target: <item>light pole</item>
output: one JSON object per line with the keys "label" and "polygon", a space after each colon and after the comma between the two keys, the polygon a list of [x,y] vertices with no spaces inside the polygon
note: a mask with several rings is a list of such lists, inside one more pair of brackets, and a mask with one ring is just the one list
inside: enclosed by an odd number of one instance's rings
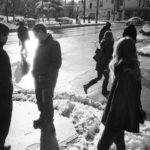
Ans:
{"label": "light pole", "polygon": [[95,22],[97,25],[98,20],[99,8],[99,0],[97,0],[97,1],[96,14],[96,18]]}
{"label": "light pole", "polygon": [[44,16],[43,11],[43,0],[42,1],[42,7],[41,5],[42,9],[42,21],[44,22],[43,14]]}
{"label": "light pole", "polygon": [[83,21],[85,24],[85,13],[86,9],[85,11],[86,7],[86,0],[84,0],[83,9],[84,7],[83,16]]}

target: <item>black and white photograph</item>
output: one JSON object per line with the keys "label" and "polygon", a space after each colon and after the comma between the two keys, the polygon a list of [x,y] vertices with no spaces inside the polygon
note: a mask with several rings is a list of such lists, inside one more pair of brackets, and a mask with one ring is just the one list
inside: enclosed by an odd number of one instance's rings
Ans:
{"label": "black and white photograph", "polygon": [[150,0],[0,0],[0,150],[150,150]]}

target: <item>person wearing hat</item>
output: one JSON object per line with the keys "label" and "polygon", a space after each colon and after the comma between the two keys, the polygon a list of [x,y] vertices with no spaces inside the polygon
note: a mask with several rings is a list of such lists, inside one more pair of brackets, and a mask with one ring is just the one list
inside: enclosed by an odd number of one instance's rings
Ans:
{"label": "person wearing hat", "polygon": [[18,34],[19,41],[21,44],[21,56],[24,55],[24,57],[27,57],[27,49],[25,43],[29,38],[29,35],[27,27],[26,28],[23,21],[20,21],[19,23],[19,27],[17,31],[17,36]]}
{"label": "person wearing hat", "polygon": [[124,29],[122,37],[123,36],[124,37],[128,36],[132,38],[136,43],[137,39],[137,32],[136,27],[132,24],[129,25]]}
{"label": "person wearing hat", "polygon": [[100,44],[102,40],[106,31],[111,31],[110,26],[111,28],[111,23],[110,22],[106,22],[106,23],[102,28],[100,31],[99,36],[99,42]]}

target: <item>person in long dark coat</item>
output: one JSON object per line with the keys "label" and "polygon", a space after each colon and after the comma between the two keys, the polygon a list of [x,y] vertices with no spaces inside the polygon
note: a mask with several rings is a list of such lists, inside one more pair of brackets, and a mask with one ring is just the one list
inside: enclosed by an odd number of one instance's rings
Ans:
{"label": "person in long dark coat", "polygon": [[111,28],[111,23],[110,22],[106,22],[106,23],[102,28],[100,31],[99,36],[99,43],[101,43],[101,42],[104,37],[106,31],[111,31],[110,26]]}
{"label": "person in long dark coat", "polygon": [[101,81],[102,76],[104,76],[104,80],[102,86],[102,94],[107,97],[107,96],[109,93],[108,89],[107,91],[107,87],[109,80],[109,66],[108,68],[109,63],[112,58],[113,51],[114,39],[113,35],[111,31],[106,31],[105,35],[104,33],[104,38],[101,43],[101,49],[98,51],[101,51],[101,54],[97,57],[99,57],[96,63],[96,65],[97,77],[93,79],[88,83],[84,85],[83,86],[85,93],[87,93],[88,88],[89,88],[99,81],[100,79]]}
{"label": "person in long dark coat", "polygon": [[128,36],[132,38],[136,43],[137,39],[137,32],[136,27],[132,24],[128,25],[124,30],[122,36],[124,37]]}
{"label": "person in long dark coat", "polygon": [[120,39],[116,48],[113,54],[113,58],[110,64],[111,71],[111,75],[114,77],[112,86],[106,107],[104,111],[104,113],[102,117],[102,122],[105,126],[102,136],[98,143],[97,149],[100,150],[108,150],[112,143],[114,142],[117,146],[117,150],[125,150],[125,146],[124,133],[126,131],[136,133],[140,132],[139,131],[139,125],[140,121],[139,114],[139,107],[141,107],[140,94],[141,96],[141,75],[139,66],[139,62],[137,57],[136,48],[134,40],[129,37],[125,37],[125,38]]}
{"label": "person in long dark coat", "polygon": [[13,108],[12,99],[13,88],[12,81],[12,74],[11,69],[10,60],[8,55],[4,49],[5,48],[3,48],[7,41],[9,32],[9,28],[5,25],[1,23],[0,24],[0,150],[10,150],[11,146],[9,145],[6,146],[5,143],[5,141],[7,137],[9,131],[11,119],[12,113],[12,106]]}

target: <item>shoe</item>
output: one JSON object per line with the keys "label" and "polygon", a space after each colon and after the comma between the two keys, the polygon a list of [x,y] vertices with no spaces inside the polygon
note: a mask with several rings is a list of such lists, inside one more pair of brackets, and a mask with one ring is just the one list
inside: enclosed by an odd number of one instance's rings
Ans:
{"label": "shoe", "polygon": [[84,92],[87,94],[87,88],[88,90],[87,86],[88,85],[83,85]]}
{"label": "shoe", "polygon": [[105,97],[109,97],[108,96],[110,92],[107,90],[102,90],[102,93]]}
{"label": "shoe", "polygon": [[10,150],[11,148],[11,146],[9,145],[5,146],[4,146],[0,148],[0,150]]}
{"label": "shoe", "polygon": [[34,121],[33,124],[33,126],[35,129],[42,128],[42,127],[44,124],[44,119],[40,118],[39,119]]}

